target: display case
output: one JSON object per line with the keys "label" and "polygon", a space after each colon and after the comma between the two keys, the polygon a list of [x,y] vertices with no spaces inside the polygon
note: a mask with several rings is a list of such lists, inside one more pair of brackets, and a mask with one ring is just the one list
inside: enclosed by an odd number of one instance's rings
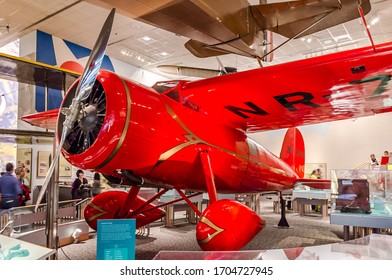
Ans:
{"label": "display case", "polygon": [[372,234],[365,237],[344,242],[313,246],[293,248],[261,250],[227,251],[160,251],[154,258],[154,260],[392,260],[392,236],[388,235]]}
{"label": "display case", "polygon": [[347,169],[343,170],[331,170],[331,182],[332,204],[332,211],[343,213],[346,212],[350,213],[373,214],[373,215],[392,216],[392,171],[359,169],[355,170],[351,170]]}
{"label": "display case", "polygon": [[51,249],[27,242],[17,239],[1,235],[0,234],[0,261],[7,260],[43,260],[56,253],[55,249]]}

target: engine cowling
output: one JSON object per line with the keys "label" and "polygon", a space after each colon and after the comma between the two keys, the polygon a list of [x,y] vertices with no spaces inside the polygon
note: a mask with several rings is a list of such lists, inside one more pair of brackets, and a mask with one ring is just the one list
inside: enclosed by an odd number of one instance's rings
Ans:
{"label": "engine cowling", "polygon": [[[155,115],[161,111],[163,106],[159,95],[151,89],[120,77],[112,72],[101,70],[98,75],[91,92],[87,99],[83,100],[77,120],[67,136],[62,151],[64,157],[73,165],[87,170],[92,169],[108,175],[117,175],[116,170],[128,170],[146,166],[154,166],[159,156],[159,152],[151,149],[157,140],[156,133],[152,128],[156,127],[155,122],[161,121]],[[62,108],[68,108],[74,97],[77,84],[75,83],[68,92],[63,101]],[[60,114],[56,131],[61,132],[63,127],[64,115]],[[152,126],[140,125],[137,120],[142,120]],[[149,157],[141,157],[140,155],[149,153]]]}

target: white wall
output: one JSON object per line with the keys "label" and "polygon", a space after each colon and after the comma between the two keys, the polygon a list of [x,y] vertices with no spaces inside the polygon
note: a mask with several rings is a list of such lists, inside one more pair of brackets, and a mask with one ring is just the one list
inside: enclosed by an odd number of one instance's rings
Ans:
{"label": "white wall", "polygon": [[[392,131],[391,127],[392,121],[392,113],[387,113],[378,115],[356,119],[332,122],[315,125],[311,125],[299,127],[304,139],[305,145],[305,159],[306,163],[327,163],[327,176],[329,179],[330,169],[353,169],[366,162],[370,162],[370,154],[374,153],[379,160],[384,150],[392,151]],[[273,131],[249,134],[249,136],[275,154],[279,155],[284,136],[286,130],[276,130]]]}

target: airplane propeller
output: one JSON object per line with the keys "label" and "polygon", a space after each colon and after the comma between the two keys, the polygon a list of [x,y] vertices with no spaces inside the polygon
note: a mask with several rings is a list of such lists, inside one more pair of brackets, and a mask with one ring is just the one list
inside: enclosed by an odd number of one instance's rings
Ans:
{"label": "airplane propeller", "polygon": [[47,174],[37,199],[35,211],[37,211],[39,203],[41,202],[58,161],[61,151],[67,136],[75,129],[75,122],[84,116],[89,116],[92,109],[91,106],[85,106],[82,102],[88,99],[93,88],[97,75],[102,63],[110,35],[114,18],[115,10],[113,7],[104,24],[93,48],[82,75],[80,79],[75,92],[75,96],[69,108],[62,108],[61,113],[65,115],[61,136],[55,155]]}

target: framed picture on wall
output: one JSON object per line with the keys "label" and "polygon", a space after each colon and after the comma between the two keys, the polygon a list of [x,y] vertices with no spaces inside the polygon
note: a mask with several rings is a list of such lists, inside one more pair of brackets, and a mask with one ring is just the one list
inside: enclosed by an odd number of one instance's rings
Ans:
{"label": "framed picture on wall", "polygon": [[61,155],[59,161],[59,177],[71,177],[72,175],[72,165],[68,162],[67,162],[65,158]]}
{"label": "framed picture on wall", "polygon": [[37,169],[37,177],[45,177],[49,169],[52,158],[52,156],[51,152],[45,151],[40,151],[38,152]]}

